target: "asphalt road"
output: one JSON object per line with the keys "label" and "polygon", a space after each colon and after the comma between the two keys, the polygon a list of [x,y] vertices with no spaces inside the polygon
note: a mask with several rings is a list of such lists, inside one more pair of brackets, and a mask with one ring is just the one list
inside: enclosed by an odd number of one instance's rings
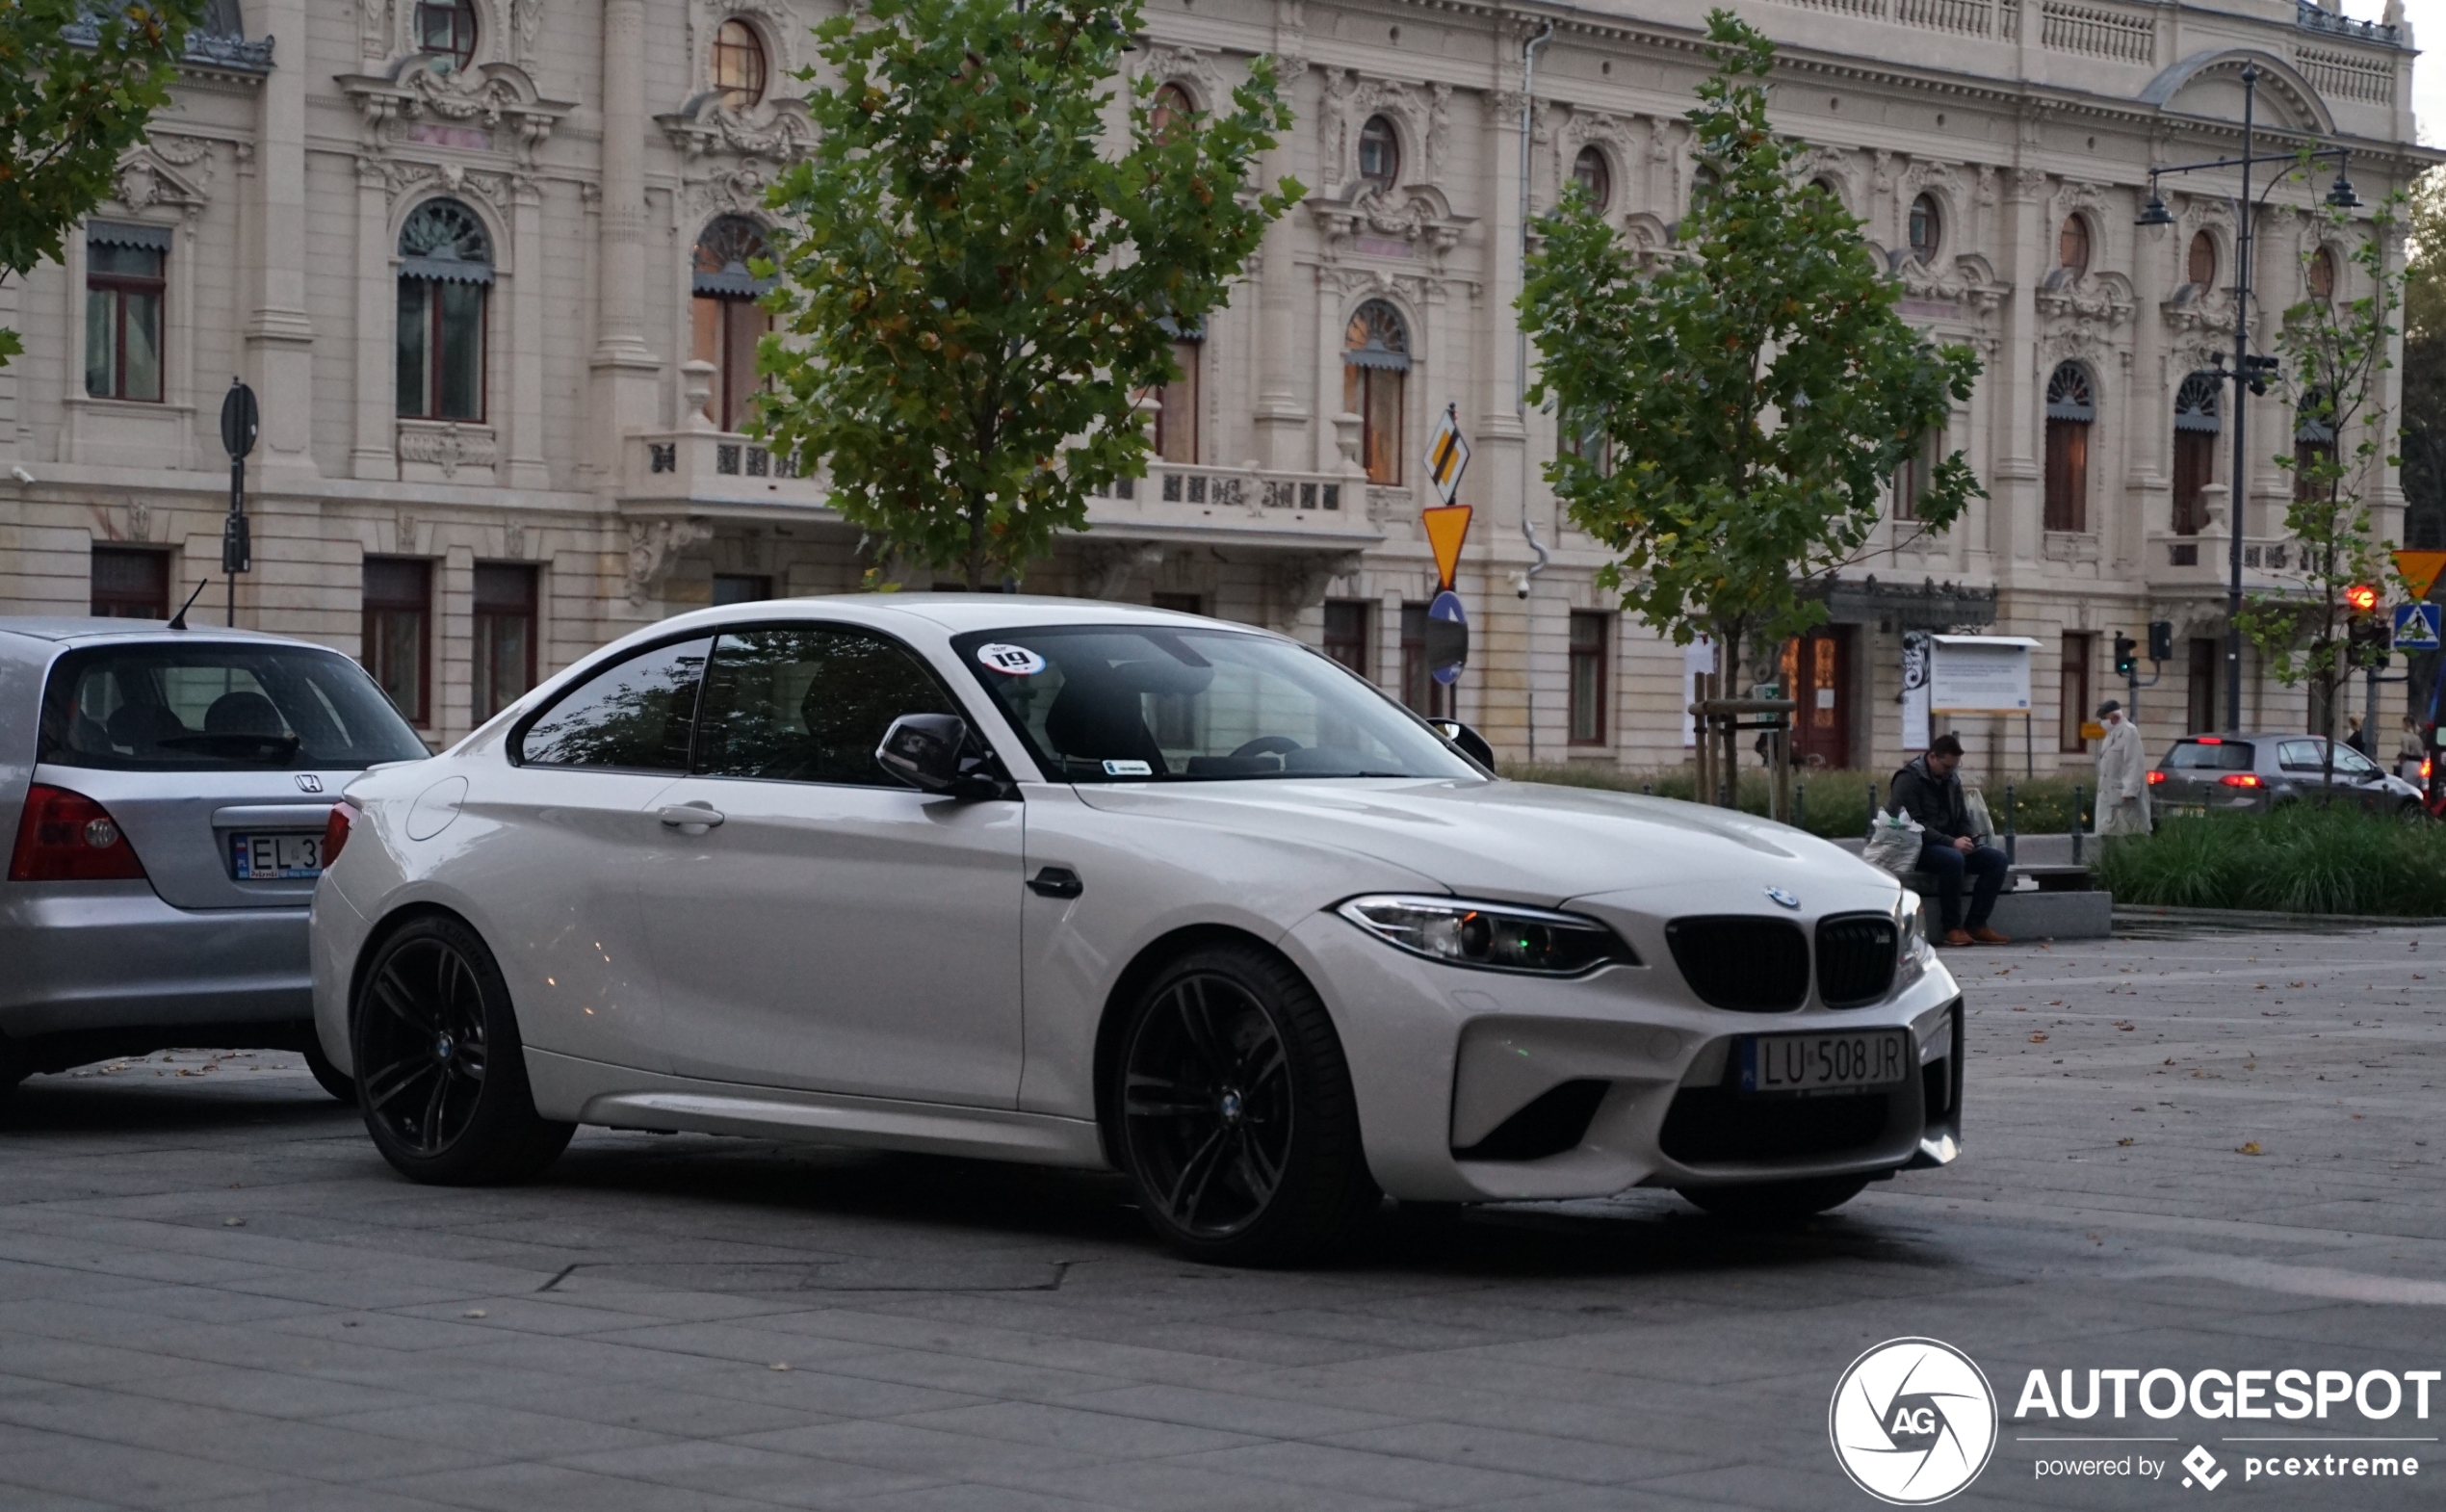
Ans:
{"label": "asphalt road", "polygon": [[[2446,1368],[2446,1220],[2435,1077],[2446,1068],[2446,933],[2401,931],[2081,943],[1955,954],[1970,992],[1967,1153],[1954,1169],[1902,1177],[1796,1233],[1758,1233],[1697,1214],[1668,1194],[1436,1217],[1389,1211],[1343,1263],[1300,1274],[1210,1270],[1153,1247],[1112,1179],[707,1138],[585,1134],[543,1183],[506,1191],[422,1189],[396,1179],[291,1056],[182,1055],[30,1082],[0,1128],[0,1507],[662,1509],[832,1506],[885,1509],[1875,1506],[1847,1481],[1828,1439],[1829,1394],[1855,1355],[1898,1335],[1946,1340],[1985,1369],[2003,1419],[1991,1463],[1954,1505],[2140,1506],[2186,1497],[2180,1455],[2208,1449],[2222,1499],[2316,1508],[2432,1503],[2446,1490],[2445,1398],[2371,1422],[2346,1405],[2304,1422],[2013,1416],[2030,1370],[2119,1369],[2395,1371]],[[2418,1458],[2413,1480],[2244,1478],[2245,1456],[2337,1448],[2239,1443],[2243,1437],[2407,1440],[2357,1449]],[[2039,1478],[2040,1463],[2076,1456],[2175,1463],[2159,1477]]]}

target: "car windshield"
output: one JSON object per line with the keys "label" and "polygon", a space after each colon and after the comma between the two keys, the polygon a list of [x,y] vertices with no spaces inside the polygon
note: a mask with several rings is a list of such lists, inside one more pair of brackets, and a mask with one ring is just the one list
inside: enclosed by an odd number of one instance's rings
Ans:
{"label": "car windshield", "polygon": [[953,640],[958,655],[1000,704],[1048,775],[1079,783],[1378,776],[1482,779],[1482,774],[1422,723],[1347,669],[1313,651],[1270,638],[1226,630],[1162,626],[1083,626],[975,633]]}
{"label": "car windshield", "polygon": [[135,641],[69,651],[53,665],[45,691],[38,760],[75,767],[159,770],[361,769],[376,763],[422,759],[430,753],[362,667],[334,653],[306,648],[245,643]]}
{"label": "car windshield", "polygon": [[2164,765],[2169,770],[2222,770],[2244,771],[2252,769],[2254,747],[2247,743],[2225,741],[2186,741],[2179,742],[2170,750]]}

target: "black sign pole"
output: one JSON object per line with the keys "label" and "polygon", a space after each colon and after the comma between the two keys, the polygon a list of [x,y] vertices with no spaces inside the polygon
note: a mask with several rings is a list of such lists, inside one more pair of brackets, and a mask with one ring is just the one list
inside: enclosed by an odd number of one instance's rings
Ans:
{"label": "black sign pole", "polygon": [[234,376],[221,413],[221,435],[231,461],[230,505],[222,539],[222,569],[228,580],[225,623],[234,628],[235,581],[238,574],[250,570],[250,534],[245,509],[245,459],[254,443],[259,428],[259,412],[253,390]]}

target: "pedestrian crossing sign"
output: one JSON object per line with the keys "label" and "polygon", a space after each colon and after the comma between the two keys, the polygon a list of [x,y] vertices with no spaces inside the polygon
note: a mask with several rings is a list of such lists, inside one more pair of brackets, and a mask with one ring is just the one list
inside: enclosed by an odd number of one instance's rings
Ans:
{"label": "pedestrian crossing sign", "polygon": [[2394,608],[2394,627],[2393,645],[2396,649],[2410,651],[2433,651],[2440,648],[2440,604],[2423,602]]}
{"label": "pedestrian crossing sign", "polygon": [[1457,405],[1448,404],[1431,435],[1423,460],[1430,481],[1446,506],[1454,505],[1461,479],[1470,456],[1470,449],[1457,423]]}

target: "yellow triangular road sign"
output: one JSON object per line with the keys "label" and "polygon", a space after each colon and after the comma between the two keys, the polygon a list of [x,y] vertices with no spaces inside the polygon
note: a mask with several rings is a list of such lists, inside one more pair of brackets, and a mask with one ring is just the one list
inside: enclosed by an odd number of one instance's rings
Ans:
{"label": "yellow triangular road sign", "polygon": [[2414,601],[2427,598],[2441,570],[2446,570],[2446,551],[2425,550],[2399,550],[2393,554],[2397,569],[2407,583],[2409,595]]}
{"label": "yellow triangular road sign", "polygon": [[1438,566],[1440,587],[1447,591],[1453,587],[1458,561],[1472,513],[1470,506],[1449,506],[1423,509],[1420,515]]}

